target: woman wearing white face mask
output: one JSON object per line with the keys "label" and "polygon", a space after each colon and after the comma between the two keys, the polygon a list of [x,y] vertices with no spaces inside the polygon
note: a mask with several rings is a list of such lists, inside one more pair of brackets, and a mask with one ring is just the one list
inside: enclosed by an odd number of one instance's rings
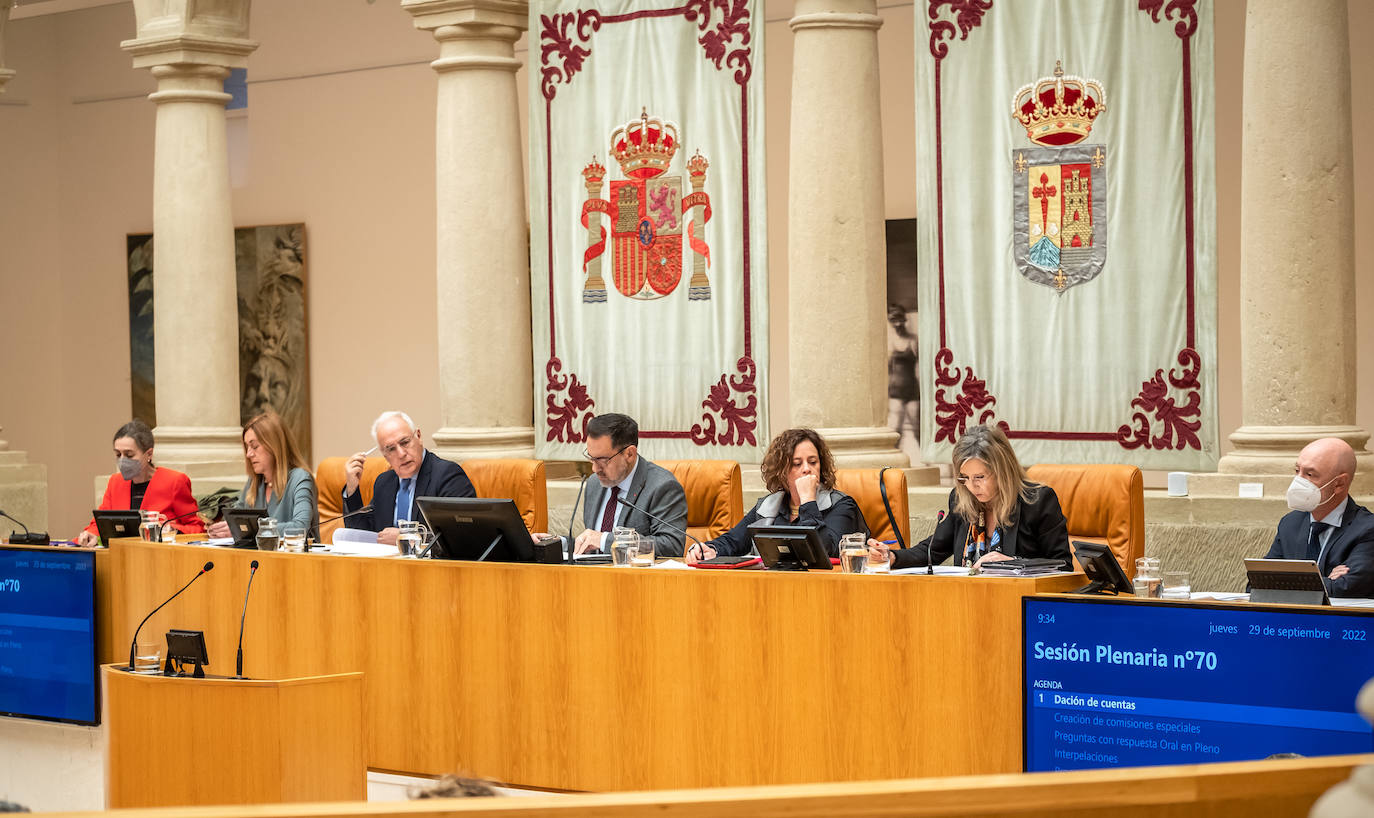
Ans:
{"label": "woman wearing white face mask", "polygon": [[[157,510],[172,522],[168,524],[182,533],[200,533],[206,530],[196,513],[197,504],[191,492],[190,479],[183,473],[155,466],[152,461],[154,438],[148,426],[140,420],[133,420],[115,432],[113,444],[118,470],[110,478],[98,510]],[[78,544],[88,546],[100,542],[93,519],[76,538]]]}
{"label": "woman wearing white face mask", "polygon": [[1326,582],[1327,593],[1332,597],[1374,597],[1374,515],[1350,498],[1349,487],[1357,466],[1355,450],[1345,441],[1335,438],[1324,438],[1309,444],[1299,455],[1294,478],[1287,492],[1288,505],[1292,511],[1281,519],[1267,559],[1314,560]]}

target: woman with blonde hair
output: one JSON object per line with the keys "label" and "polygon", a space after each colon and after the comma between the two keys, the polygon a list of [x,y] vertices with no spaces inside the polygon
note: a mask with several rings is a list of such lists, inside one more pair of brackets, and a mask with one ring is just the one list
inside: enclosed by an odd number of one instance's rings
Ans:
{"label": "woman with blonde hair", "polygon": [[[283,523],[295,523],[309,528],[317,518],[317,496],[315,482],[287,428],[275,412],[265,412],[254,417],[244,426],[243,437],[247,481],[237,503],[243,507],[266,508],[267,515]],[[210,533],[213,537],[229,537],[228,525],[221,520],[211,526]]]}
{"label": "woman with blonde hair", "polygon": [[1071,562],[1065,518],[1054,490],[1050,487],[1029,481],[1005,434],[996,426],[979,425],[969,428],[953,448],[952,462],[957,482],[949,497],[949,513],[940,521],[932,535],[909,549],[891,550],[875,540],[868,540],[871,553],[887,556],[894,569],[938,563],[953,555],[957,564],[978,567],[987,562],[1018,558],[1053,558]]}
{"label": "woman with blonde hair", "polygon": [[688,549],[685,560],[690,564],[718,556],[741,556],[750,553],[753,546],[748,526],[756,523],[819,526],[820,537],[831,557],[839,555],[838,542],[844,534],[859,532],[867,534],[868,530],[858,505],[852,498],[834,488],[836,472],[833,458],[823,438],[815,430],[798,428],[783,431],[771,442],[760,466],[765,485],[770,490],[737,525],[716,539]]}

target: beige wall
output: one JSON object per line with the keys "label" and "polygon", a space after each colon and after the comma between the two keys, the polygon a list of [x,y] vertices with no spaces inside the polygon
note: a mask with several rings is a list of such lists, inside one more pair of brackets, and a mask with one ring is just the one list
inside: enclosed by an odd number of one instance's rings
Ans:
{"label": "beige wall", "polygon": [[[394,0],[295,0],[254,3],[252,34],[262,45],[250,59],[250,106],[241,158],[244,176],[233,194],[237,225],[303,221],[307,226],[309,354],[314,458],[366,448],[368,422],[384,408],[406,408],[427,432],[437,426],[438,406],[434,264],[434,75],[427,65],[438,51]],[[0,419],[7,440],[50,468],[49,526],[55,534],[71,534],[92,507],[92,476],[109,472],[109,435],[130,415],[124,235],[151,229],[153,105],[144,98],[152,83],[117,46],[134,31],[132,7],[119,4],[11,21],[5,62],[20,72],[0,101]],[[1239,425],[1239,161],[1244,3],[1221,0],[1216,15],[1221,429],[1228,433]],[[771,423],[775,429],[787,425],[787,162],[791,52],[790,1],[767,3],[766,56],[770,263]],[[887,210],[890,218],[914,217],[917,159],[911,149],[915,10],[911,3],[879,3],[886,24],[880,32]],[[1358,310],[1374,317],[1374,250],[1367,226],[1374,211],[1374,82],[1374,52],[1352,48],[1356,159]],[[1374,378],[1367,354],[1360,368],[1358,423],[1374,429]],[[1374,36],[1374,4],[1352,1],[1350,37],[1357,45]],[[1374,349],[1374,318],[1358,327],[1359,348]]]}

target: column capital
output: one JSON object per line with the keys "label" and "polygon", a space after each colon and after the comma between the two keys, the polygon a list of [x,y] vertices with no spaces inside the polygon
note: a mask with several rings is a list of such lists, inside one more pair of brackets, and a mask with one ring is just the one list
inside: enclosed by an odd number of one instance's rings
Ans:
{"label": "column capital", "polygon": [[526,29],[528,22],[528,0],[402,0],[401,7],[413,15],[415,28],[426,30],[434,30],[446,27],[482,26],[502,26],[516,29],[517,33]]}
{"label": "column capital", "polygon": [[250,0],[220,0],[215,3],[205,3],[194,0],[134,0],[137,36],[121,43],[121,48],[133,54],[134,68],[147,68],[155,65],[185,63],[212,65],[233,68],[246,67],[248,55],[257,48],[258,42],[248,39]]}

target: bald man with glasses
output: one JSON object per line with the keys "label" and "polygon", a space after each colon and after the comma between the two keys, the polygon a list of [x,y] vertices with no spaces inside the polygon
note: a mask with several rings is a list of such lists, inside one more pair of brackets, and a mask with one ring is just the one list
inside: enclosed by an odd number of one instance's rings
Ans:
{"label": "bald man with glasses", "polygon": [[[596,480],[588,481],[583,516],[584,531],[574,540],[574,554],[609,552],[610,532],[616,526],[634,528],[643,540],[652,539],[657,557],[682,557],[684,550],[684,531],[687,524],[687,506],[684,489],[671,472],[638,455],[638,425],[632,418],[622,414],[607,413],[594,417],[587,425],[587,447],[584,454],[591,463]],[[620,503],[621,497],[639,509]]]}

